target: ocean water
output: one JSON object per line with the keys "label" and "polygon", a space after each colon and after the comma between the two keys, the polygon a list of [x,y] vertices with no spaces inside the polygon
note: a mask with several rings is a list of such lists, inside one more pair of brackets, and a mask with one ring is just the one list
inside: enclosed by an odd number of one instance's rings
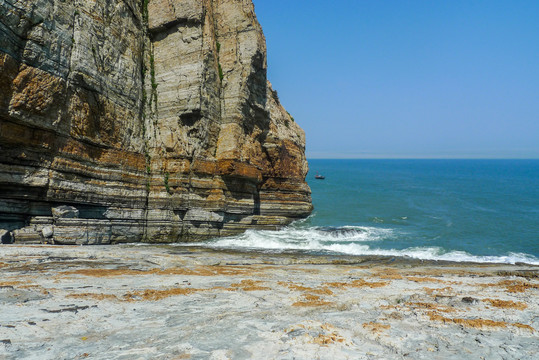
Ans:
{"label": "ocean water", "polygon": [[[539,264],[539,160],[309,160],[310,170],[307,180],[312,190],[312,196],[315,209],[311,217],[277,231],[250,231],[238,236],[212,240],[198,245],[206,247],[270,252],[295,251],[318,254],[369,255],[382,255],[435,260]],[[326,180],[315,180],[314,176],[317,172],[326,176]]]}

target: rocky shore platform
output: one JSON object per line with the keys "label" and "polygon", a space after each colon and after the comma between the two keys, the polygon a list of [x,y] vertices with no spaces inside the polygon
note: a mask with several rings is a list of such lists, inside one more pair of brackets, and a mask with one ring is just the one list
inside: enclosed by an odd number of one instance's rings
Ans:
{"label": "rocky shore platform", "polygon": [[261,254],[214,251],[182,246],[132,245],[104,246],[29,246],[1,245],[0,250],[0,359],[381,359],[537,359],[539,350],[539,266],[427,262],[406,259],[317,256],[302,254]]}

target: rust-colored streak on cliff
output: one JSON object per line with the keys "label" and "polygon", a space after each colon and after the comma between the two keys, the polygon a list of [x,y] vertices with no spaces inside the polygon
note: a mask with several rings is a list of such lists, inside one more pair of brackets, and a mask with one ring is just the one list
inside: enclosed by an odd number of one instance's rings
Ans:
{"label": "rust-colored streak on cliff", "polygon": [[42,241],[72,244],[89,244],[134,241],[169,242],[229,235],[251,228],[273,229],[308,215],[311,210],[310,190],[306,183],[305,135],[281,105],[266,77],[266,52],[264,35],[256,18],[251,0],[150,0],[146,9],[143,1],[128,0],[98,1],[19,1],[0,3],[0,188],[0,229],[8,230],[15,241]]}

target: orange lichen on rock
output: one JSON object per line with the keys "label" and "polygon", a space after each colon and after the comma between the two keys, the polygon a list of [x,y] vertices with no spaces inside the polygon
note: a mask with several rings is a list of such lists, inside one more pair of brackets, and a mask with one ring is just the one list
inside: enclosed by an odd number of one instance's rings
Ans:
{"label": "orange lichen on rock", "polygon": [[506,291],[512,293],[517,293],[524,292],[529,289],[539,289],[539,284],[534,284],[528,283],[521,281],[516,281],[506,280],[499,283],[500,284],[506,287]]}
{"label": "orange lichen on rock", "polygon": [[427,295],[432,295],[435,293],[439,293],[437,294],[443,293],[443,295],[448,295],[446,294],[451,293],[455,290],[452,287],[448,286],[449,287],[439,288],[430,288],[424,287],[423,289]]}
{"label": "orange lichen on rock", "polygon": [[472,328],[495,327],[499,327],[503,328],[507,327],[508,323],[501,321],[497,321],[486,319],[470,319],[454,318],[450,318],[444,317],[431,311],[428,315],[430,320],[443,322],[445,324],[457,324]]}
{"label": "orange lichen on rock", "polygon": [[409,302],[405,304],[406,306],[413,308],[426,309],[431,310],[435,310],[446,313],[458,311],[455,308],[448,306],[441,305],[437,304],[422,302]]}
{"label": "orange lichen on rock", "polygon": [[391,326],[388,324],[382,324],[374,322],[371,322],[367,323],[363,323],[363,328],[367,329],[375,333],[379,333],[386,330],[390,329]]}
{"label": "orange lichen on rock", "polygon": [[368,282],[362,279],[358,279],[350,282],[333,282],[325,283],[325,285],[336,288],[340,288],[344,289],[347,288],[354,287],[358,288],[363,287],[375,288],[387,286],[390,282]]}
{"label": "orange lichen on rock", "polygon": [[259,285],[263,282],[261,281],[249,280],[243,280],[239,283],[234,283],[229,286],[234,290],[252,291],[263,290],[270,290],[270,288],[261,286]]}
{"label": "orange lichen on rock", "polygon": [[323,323],[325,324],[320,325],[321,328],[327,331],[334,331],[335,329],[336,328],[332,325],[328,323]]}
{"label": "orange lichen on rock", "polygon": [[170,268],[156,271],[156,273],[160,275],[182,275],[205,276],[230,275],[228,276],[239,275],[252,274],[258,270],[251,267],[231,266],[227,266],[217,265],[213,266],[209,265],[210,266],[198,266],[192,269],[190,268]]}
{"label": "orange lichen on rock", "polygon": [[319,296],[311,294],[303,294],[304,300],[295,302],[291,306],[298,307],[312,307],[323,306],[332,305],[335,303],[323,300],[320,296]]}
{"label": "orange lichen on rock", "polygon": [[394,280],[398,280],[403,279],[403,277],[400,272],[395,269],[391,268],[381,268],[374,270],[373,274],[377,277],[383,279]]}
{"label": "orange lichen on rock", "polygon": [[307,287],[302,285],[301,285],[282,281],[277,283],[282,286],[287,287],[291,290],[301,291],[308,292],[313,294],[326,295],[333,295],[333,293],[329,288],[325,287],[319,288],[315,288]]}
{"label": "orange lichen on rock", "polygon": [[128,275],[128,276],[145,275],[175,275],[198,276],[236,275],[252,274],[256,269],[244,267],[222,266],[198,266],[194,268],[178,268],[178,267],[163,269],[156,268],[147,270],[119,269],[96,269],[92,268],[86,269],[80,269],[62,272],[60,275],[80,275],[96,277],[114,277]]}
{"label": "orange lichen on rock", "polygon": [[0,287],[11,287],[19,285],[23,283],[24,282],[18,281],[7,281],[3,282],[0,282]]}
{"label": "orange lichen on rock", "polygon": [[508,323],[504,321],[496,321],[488,319],[473,319],[451,318],[444,317],[431,311],[428,315],[431,321],[439,321],[445,324],[456,324],[461,325],[465,327],[478,329],[487,328],[506,328],[509,326],[513,326],[518,328],[530,330],[534,333],[535,329],[528,325],[519,323]]}
{"label": "orange lichen on rock", "polygon": [[153,289],[149,289],[138,291],[129,292],[123,295],[124,300],[129,301],[155,301],[172,296],[184,295],[188,295],[202,290],[201,289],[181,288],[171,288],[173,289],[157,290]]}
{"label": "orange lichen on rock", "polygon": [[243,266],[224,266],[218,265],[220,266],[199,266],[194,270],[198,271],[200,276],[205,276],[205,274],[209,274],[206,276],[223,275],[228,275],[230,276],[235,275],[239,275],[252,274],[258,272],[258,269],[253,267]]}
{"label": "orange lichen on rock", "polygon": [[523,281],[519,279],[517,280],[503,280],[497,283],[482,284],[478,286],[485,287],[505,287],[505,290],[510,293],[517,293],[524,292],[530,289],[539,289],[539,284],[535,284]]}
{"label": "orange lichen on rock", "polygon": [[150,274],[152,271],[147,271],[127,269],[95,269],[89,268],[91,269],[80,269],[62,272],[58,275],[80,275],[96,277],[114,277],[127,275],[131,276],[132,275],[143,275]]}
{"label": "orange lichen on rock", "polygon": [[346,340],[344,338],[336,333],[333,333],[329,334],[320,334],[316,337],[314,337],[312,342],[319,345],[323,346],[327,346],[331,344],[337,343],[342,343]]}
{"label": "orange lichen on rock", "polygon": [[529,325],[520,323],[511,323],[510,325],[515,327],[531,331],[531,332],[535,332],[535,329]]}
{"label": "orange lichen on rock", "polygon": [[519,310],[523,310],[527,308],[527,304],[520,302],[507,301],[496,299],[483,299],[484,302],[488,302],[491,305],[498,308],[511,308]]}
{"label": "orange lichen on rock", "polygon": [[381,274],[377,276],[381,279],[390,280],[399,280],[403,279],[403,276],[397,273],[391,273],[387,274]]}
{"label": "orange lichen on rock", "polygon": [[41,286],[36,284],[27,284],[19,286],[20,289],[24,289],[41,288]]}

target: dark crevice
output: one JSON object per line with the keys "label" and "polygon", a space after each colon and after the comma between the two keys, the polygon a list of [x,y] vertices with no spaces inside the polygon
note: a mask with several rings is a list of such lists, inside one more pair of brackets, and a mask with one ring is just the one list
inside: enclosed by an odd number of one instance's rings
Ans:
{"label": "dark crevice", "polygon": [[[152,38],[152,40],[157,37],[163,33],[168,32],[170,29],[182,27],[197,27],[202,25],[204,23],[198,19],[175,19],[171,21],[166,23],[165,23],[153,28],[147,28]],[[167,34],[166,33],[165,38]]]}
{"label": "dark crevice", "polygon": [[181,125],[188,126],[192,126],[198,121],[202,118],[201,110],[199,109],[195,109],[190,112],[184,113],[179,116],[181,124]]}

